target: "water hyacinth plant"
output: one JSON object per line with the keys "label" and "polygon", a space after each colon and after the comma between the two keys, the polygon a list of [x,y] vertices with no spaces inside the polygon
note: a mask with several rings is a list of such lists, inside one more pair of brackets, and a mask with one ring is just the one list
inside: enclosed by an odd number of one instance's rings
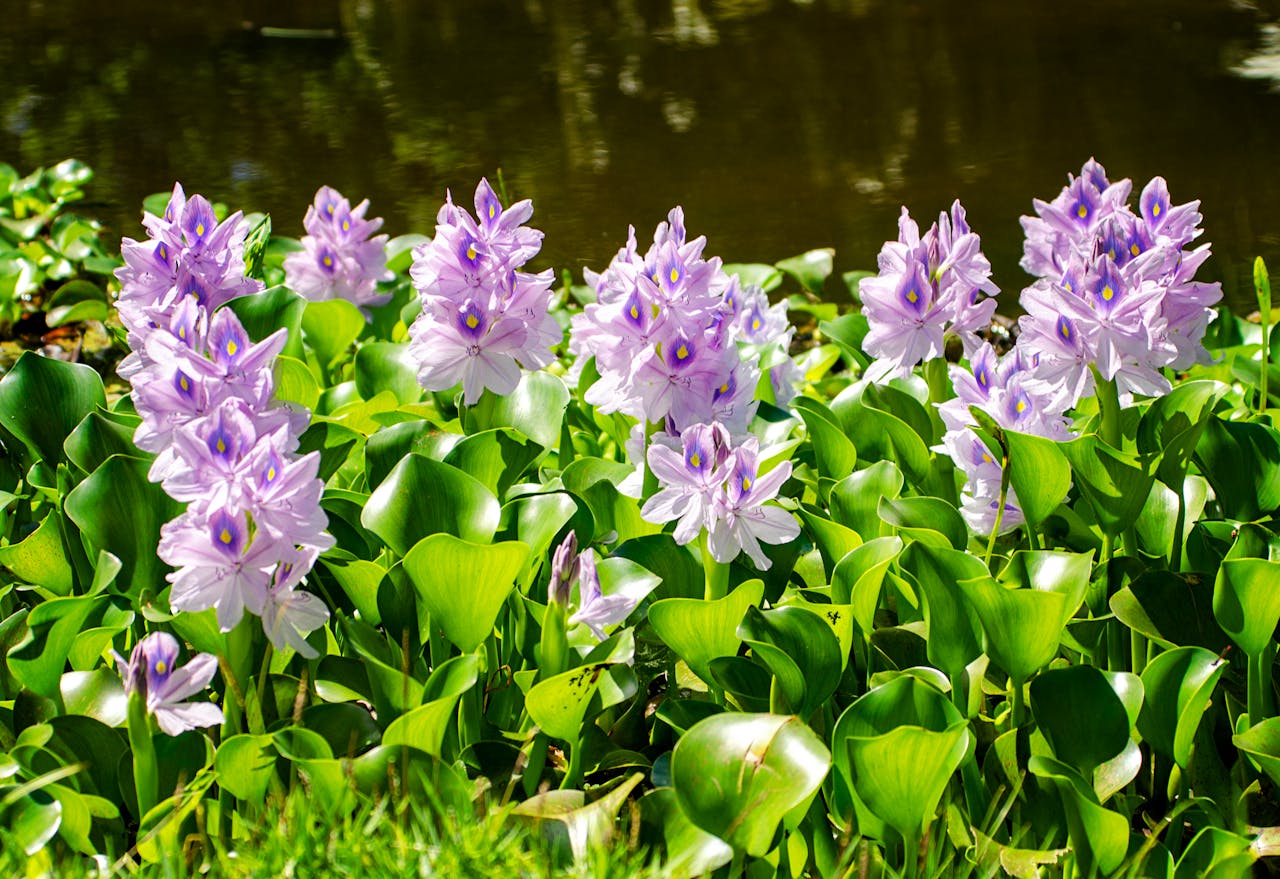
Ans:
{"label": "water hyacinth plant", "polygon": [[[1025,313],[1009,350],[990,331],[997,276],[958,201],[922,234],[906,210],[850,309],[805,294],[839,287],[826,251],[770,265],[724,265],[673,208],[642,253],[634,232],[603,270],[554,288],[528,201],[510,201],[481,180],[470,211],[445,197],[433,236],[388,236],[330,187],[319,189],[297,242],[178,187],[123,247],[110,316],[129,348],[112,386],[86,365],[26,353],[0,384],[0,847],[30,875],[103,858],[139,876],[236,869],[258,850],[258,820],[306,807],[364,840],[388,832],[397,864],[449,863],[451,829],[479,814],[514,831],[493,849],[544,857],[547,874],[591,872],[616,857],[664,876],[1237,876],[1276,854],[1280,745],[1275,684],[1280,487],[1267,268],[1255,267],[1262,325],[1220,311],[1196,202],[1176,206],[1158,177],[1137,196],[1090,160],[1058,197],[1024,218]],[[801,343],[791,321],[812,318]]]}

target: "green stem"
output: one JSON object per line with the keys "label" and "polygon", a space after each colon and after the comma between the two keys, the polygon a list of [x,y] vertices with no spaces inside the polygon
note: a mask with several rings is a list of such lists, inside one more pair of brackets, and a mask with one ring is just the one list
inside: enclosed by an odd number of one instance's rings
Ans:
{"label": "green stem", "polygon": [[1133,629],[1130,634],[1130,672],[1140,675],[1145,669],[1147,660],[1148,642],[1147,637]]}
{"label": "green stem", "polygon": [[1025,522],[1025,528],[1029,549],[1036,551],[1042,548],[1039,542],[1039,538],[1035,530],[1029,522]]}
{"label": "green stem", "polygon": [[704,529],[698,539],[704,573],[704,598],[708,601],[713,601],[725,597],[728,591],[729,565],[716,561],[709,548],[709,539]]}
{"label": "green stem", "polygon": [[531,745],[530,753],[523,772],[523,786],[526,797],[533,797],[538,791],[545,763],[549,739],[545,733],[538,732]]}
{"label": "green stem", "polygon": [[989,570],[997,538],[999,534],[1004,512],[1006,506],[1010,480],[1008,452],[1003,455],[1001,481],[996,516],[983,562]]}
{"label": "green stem", "polygon": [[924,377],[929,389],[929,399],[931,403],[936,404],[944,402],[952,396],[950,384],[948,380],[947,363],[944,357],[938,357],[924,363],[923,368]]}
{"label": "green stem", "polygon": [[560,786],[560,790],[578,789],[581,785],[584,769],[584,759],[585,743],[581,738],[572,744],[570,751],[569,762],[565,776]]}
{"label": "green stem", "polygon": [[1274,642],[1270,642],[1256,656],[1249,656],[1247,687],[1247,706],[1250,728],[1271,716],[1271,707],[1272,667],[1276,654]]}
{"label": "green stem", "polygon": [[1024,724],[1025,712],[1023,685],[1024,682],[1015,680],[1011,678],[1009,683],[1011,688],[1011,728],[1015,729],[1019,728]]}
{"label": "green stem", "polygon": [[645,430],[644,459],[642,463],[643,471],[643,479],[642,498],[646,499],[652,496],[659,488],[657,478],[648,465],[647,460],[647,452],[651,444],[652,437],[661,430],[661,424],[654,422],[646,422]]}
{"label": "green stem", "polygon": [[540,669],[539,680],[546,680],[566,670],[568,651],[566,631],[566,609],[557,602],[552,601],[547,607],[544,616],[539,649],[539,665]]}
{"label": "green stem", "polygon": [[1262,351],[1260,384],[1259,415],[1264,414],[1269,401],[1268,386],[1270,359],[1271,309],[1271,293],[1268,273],[1261,256],[1255,258],[1254,271],[1254,282],[1258,298],[1262,328]]}
{"label": "green stem", "polygon": [[146,695],[138,689],[129,696],[127,711],[128,734],[132,755],[134,778],[139,811],[138,817],[139,823],[159,801],[159,786],[158,767],[151,728],[151,722],[146,709]]}

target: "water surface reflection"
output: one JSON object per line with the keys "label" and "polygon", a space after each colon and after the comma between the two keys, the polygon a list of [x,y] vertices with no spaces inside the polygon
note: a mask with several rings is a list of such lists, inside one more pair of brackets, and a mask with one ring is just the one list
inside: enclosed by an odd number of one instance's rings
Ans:
{"label": "water surface reflection", "polygon": [[634,223],[645,233],[675,203],[684,203],[692,228],[729,261],[775,260],[814,246],[835,246],[840,268],[869,267],[903,203],[924,220],[959,196],[987,246],[998,284],[1015,293],[1028,279],[1016,266],[1021,246],[1018,220],[1034,196],[1052,197],[1070,171],[1095,154],[1115,176],[1166,176],[1176,199],[1200,197],[1216,255],[1205,271],[1247,302],[1248,265],[1258,252],[1280,268],[1280,190],[1274,157],[1280,138],[1280,62],[1276,61],[1280,6],[1212,0],[1014,4],[985,0],[664,0],[470,0],[242,0],[159,11],[152,2],[45,1],[18,6],[0,20],[0,55],[7,81],[0,98],[0,156],[25,168],[75,154],[99,170],[93,209],[118,231],[135,232],[139,199],[180,177],[191,189],[275,215],[277,229],[298,234],[305,206],[321,181],[373,202],[393,233],[429,229],[445,187],[468,193],[478,177],[500,167],[513,194],[535,198],[546,263],[574,268],[605,263]]}

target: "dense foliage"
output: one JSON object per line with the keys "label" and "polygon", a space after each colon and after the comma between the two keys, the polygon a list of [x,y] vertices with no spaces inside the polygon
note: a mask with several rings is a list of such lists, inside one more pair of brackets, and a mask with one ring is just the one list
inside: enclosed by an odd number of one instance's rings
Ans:
{"label": "dense foliage", "polygon": [[[146,238],[122,242],[123,263],[105,257],[93,224],[62,211],[89,174],[75,162],[25,178],[0,172],[0,274],[11,322],[28,313],[114,339],[120,363],[82,364],[79,347],[24,353],[0,381],[0,839],[33,875],[83,854],[125,870],[138,863],[235,870],[237,850],[269,872],[299,868],[323,845],[371,870],[522,869],[520,857],[544,849],[585,869],[653,868],[672,875],[1242,875],[1279,844],[1280,722],[1272,676],[1280,611],[1280,454],[1268,276],[1257,266],[1262,325],[1212,311],[1218,288],[1193,279],[1205,256],[1195,204],[1173,206],[1159,177],[1129,210],[1129,188],[1093,163],[1025,223],[1030,273],[1018,347],[989,331],[998,291],[959,203],[922,234],[906,213],[875,274],[834,276],[826,250],[771,265],[721,266],[673,210],[643,253],[633,233],[608,267],[582,285],[523,269],[541,246],[530,207],[481,182],[473,213],[447,200],[433,235],[375,236],[381,221],[322,187],[297,241],[181,190],[147,200]],[[332,842],[386,822],[384,849]],[[261,823],[289,828],[276,852],[255,845]],[[844,288],[862,304],[849,311],[823,301]]]}

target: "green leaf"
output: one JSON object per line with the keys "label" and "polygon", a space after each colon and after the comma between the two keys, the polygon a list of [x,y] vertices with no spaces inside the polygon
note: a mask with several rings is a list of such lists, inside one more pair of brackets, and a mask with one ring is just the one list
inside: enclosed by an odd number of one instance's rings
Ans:
{"label": "green leaf", "polygon": [[438,533],[447,533],[475,543],[488,543],[497,530],[500,509],[497,500],[483,484],[454,467],[409,453],[400,461],[370,496],[361,518],[361,523],[399,554],[404,555],[424,537]]}
{"label": "green leaf", "polygon": [[429,701],[399,717],[388,726],[382,738],[383,746],[403,744],[436,756],[442,756],[442,745],[458,701],[462,694],[475,685],[480,675],[480,658],[474,654],[452,657],[434,671],[424,695]]}
{"label": "green leaf", "polygon": [[731,861],[733,849],[719,838],[698,828],[680,808],[673,788],[662,787],[650,791],[641,798],[639,803],[642,820],[645,826],[660,828],[665,855],[662,865],[674,876],[698,876],[708,874]]}
{"label": "green leaf", "polygon": [[444,457],[444,461],[479,480],[500,499],[505,497],[507,491],[525,472],[529,466],[543,452],[543,448],[513,429],[499,428],[476,433],[461,440]]}
{"label": "green leaf", "polygon": [[834,603],[852,605],[855,618],[864,638],[870,637],[884,579],[890,566],[903,549],[903,541],[896,537],[885,537],[868,541],[845,556],[836,566],[833,573],[831,597]]}
{"label": "green leaf", "polygon": [[1213,608],[1214,616],[1225,633],[1249,656],[1257,658],[1271,641],[1280,617],[1280,562],[1246,558],[1224,560],[1219,569],[1213,593]]}
{"label": "green leaf", "polygon": [[1010,484],[1018,499],[1018,505],[1033,528],[1039,528],[1048,517],[1053,514],[1066,497],[1071,483],[1071,470],[1057,442],[1040,437],[1006,430],[1004,434],[1009,450]]}
{"label": "green leaf", "polygon": [[50,511],[35,531],[18,543],[0,547],[0,564],[7,568],[21,581],[43,587],[53,594],[63,596],[68,595],[72,592],[74,577],[72,567],[65,554],[58,514]]}
{"label": "green leaf", "polygon": [[104,321],[110,312],[105,292],[97,285],[85,280],[75,280],[61,286],[46,302],[46,323],[50,328],[76,322],[89,320]]}
{"label": "green leaf", "polygon": [[726,713],[710,717],[694,725],[677,743],[671,759],[672,782],[680,808],[696,826],[754,857],[761,857],[773,848],[778,828],[789,815],[799,811],[812,799],[831,765],[831,755],[818,737],[796,717],[767,714]]}
{"label": "green leaf", "polygon": [[878,461],[865,469],[855,472],[835,485],[830,492],[831,517],[836,522],[853,530],[866,542],[882,535],[878,507],[881,498],[898,498],[904,483],[903,474],[892,461]]}
{"label": "green leaf", "polygon": [[417,367],[408,352],[407,345],[387,342],[374,342],[363,345],[355,354],[354,378],[361,397],[367,400],[372,398],[382,391],[390,390],[401,406],[419,402],[423,392],[417,378]]}
{"label": "green leaf", "polygon": [[595,525],[594,539],[602,539],[611,532],[616,532],[616,540],[624,541],[637,537],[656,534],[662,531],[662,525],[648,522],[640,516],[640,505],[635,499],[621,494],[616,486],[635,471],[628,465],[596,458],[584,457],[575,460],[560,475],[566,489],[589,506]]}
{"label": "green leaf", "polygon": [[695,674],[708,683],[715,683],[708,666],[716,657],[736,655],[741,641],[737,629],[749,608],[758,606],[763,597],[764,583],[758,579],[744,582],[728,595],[716,601],[687,598],[671,598],[655,602],[649,609],[648,620],[663,642],[684,661]]}
{"label": "green leaf", "polygon": [[638,688],[634,671],[626,664],[592,663],[560,674],[534,685],[526,695],[525,700],[529,715],[542,731],[553,737],[573,743],[576,747],[583,734],[583,725],[608,707],[622,703],[633,696]]}
{"label": "green leaf", "polygon": [[113,455],[120,454],[137,457],[143,457],[133,442],[133,436],[141,419],[100,409],[88,414],[64,441],[63,448],[69,460],[86,473],[90,473]]}
{"label": "green leaf", "polygon": [[238,799],[251,803],[262,803],[274,772],[277,753],[272,735],[233,735],[221,743],[216,752],[214,767],[218,774],[219,785]]}
{"label": "green leaf", "polygon": [[253,226],[245,238],[244,247],[245,276],[261,280],[263,276],[263,263],[267,248],[271,238],[271,219],[269,214],[262,216]]}
{"label": "green leaf", "polygon": [[1216,655],[1200,647],[1189,646],[1175,648],[1159,654],[1147,666],[1141,675],[1145,696],[1137,727],[1144,740],[1156,751],[1175,760],[1178,765],[1185,768],[1188,764],[1196,732],[1205,713],[1214,689],[1226,666]]}
{"label": "green leaf", "polygon": [[543,371],[525,373],[517,387],[511,394],[499,396],[490,392],[483,394],[477,402],[462,413],[464,426],[467,433],[500,427],[513,427],[546,449],[558,448],[562,421],[569,401],[569,391],[559,377]]}
{"label": "green leaf", "polygon": [[1129,454],[1118,451],[1091,434],[1059,445],[1071,466],[1077,485],[1093,511],[1099,525],[1105,533],[1115,536],[1134,523],[1146,502],[1154,476],[1148,465]]}
{"label": "green leaf", "polygon": [[1028,768],[1038,777],[1049,779],[1059,791],[1066,816],[1069,835],[1080,875],[1091,876],[1100,871],[1102,875],[1112,875],[1119,866],[1129,848],[1129,822],[1125,816],[1102,807],[1096,800],[1091,788],[1067,765],[1045,757],[1031,757]]}
{"label": "green leaf", "polygon": [[1238,835],[1220,827],[1208,826],[1199,831],[1186,847],[1177,863],[1173,879],[1235,879],[1249,875],[1253,872],[1251,868],[1259,856],[1248,838]]}
{"label": "green leaf", "polygon": [[924,614],[929,636],[926,640],[929,661],[954,680],[959,677],[968,665],[982,653],[980,628],[972,614],[958,582],[984,576],[987,572],[980,559],[965,552],[913,542],[900,555],[900,566],[911,575],[924,600]]}
{"label": "green leaf", "polygon": [[398,274],[407,271],[412,263],[412,250],[419,245],[431,241],[428,237],[415,233],[398,236],[389,240],[386,245],[385,250],[387,258],[387,269]]}
{"label": "green leaf", "polygon": [[1224,384],[1210,381],[1191,381],[1175,386],[1171,392],[1155,399],[1139,421],[1136,440],[1139,451],[1143,453],[1161,453],[1156,475],[1160,480],[1170,487],[1180,486],[1205,426],[1212,415],[1214,405],[1228,389]]}
{"label": "green leaf", "polygon": [[857,454],[853,444],[837,424],[835,416],[816,399],[801,396],[792,401],[794,408],[798,410],[806,425],[809,440],[815,456],[820,477],[838,481],[851,474],[857,461]]}
{"label": "green leaf", "polygon": [[109,551],[119,559],[122,567],[117,583],[130,594],[137,595],[144,590],[159,591],[169,568],[156,555],[161,527],[181,513],[182,505],[170,499],[160,486],[147,480],[148,463],[140,459],[116,455],[109,458],[66,496],[65,505],[66,514],[97,549]]}
{"label": "green leaf", "polygon": [[822,248],[809,251],[797,256],[781,260],[775,264],[777,268],[792,278],[806,290],[816,296],[821,296],[825,280],[832,273],[835,250],[831,248]]}
{"label": "green leaf", "polygon": [[122,683],[114,668],[100,667],[91,671],[67,672],[61,676],[59,688],[67,715],[77,715],[94,719],[109,727],[121,726],[125,723],[127,712],[127,702]]}
{"label": "green leaf", "polygon": [[934,497],[913,497],[897,499],[882,497],[877,507],[877,513],[881,520],[896,529],[900,534],[919,541],[932,542],[959,550],[964,550],[968,542],[968,529],[959,512],[947,501]]}
{"label": "green leaf", "polygon": [[0,802],[13,798],[13,802],[4,808],[0,808],[0,818],[19,849],[29,856],[35,856],[56,835],[61,824],[62,804],[46,790],[35,790],[22,795],[17,785],[0,785]]}
{"label": "green leaf", "polygon": [[797,512],[821,554],[823,565],[829,580],[832,571],[838,562],[848,553],[862,545],[862,539],[856,531],[825,517],[813,508],[802,506]]}
{"label": "green leaf", "polygon": [[1074,617],[1084,601],[1092,572],[1092,553],[1076,553],[1048,550],[1018,550],[1011,557],[1009,563],[999,574],[999,581],[1013,584],[1018,587],[1060,593],[1064,596],[1063,613],[1063,624]]}
{"label": "green leaf", "polygon": [[[327,369],[352,346],[365,326],[365,319],[355,305],[344,299],[307,302],[301,318],[301,326],[305,341],[316,354],[317,360],[323,368]],[[367,399],[374,394],[361,394]]]}
{"label": "green leaf", "polygon": [[73,643],[92,613],[103,604],[105,597],[78,596],[50,599],[36,605],[27,617],[28,635],[9,652],[7,660],[11,672],[22,684],[34,692],[49,699],[61,699],[60,682]]}
{"label": "green leaf", "polygon": [[430,619],[430,624],[441,629],[449,640],[465,653],[475,650],[492,631],[499,612],[511,591],[530,550],[524,543],[511,542],[483,545],[466,541],[449,534],[432,534],[418,542],[405,556],[403,564]]}
{"label": "green leaf", "polygon": [[668,533],[633,538],[620,545],[613,553],[614,557],[630,559],[660,578],[661,582],[655,587],[654,599],[681,598],[701,598],[704,592],[704,574],[699,560],[687,546],[680,546]]}
{"label": "green leaf", "polygon": [[300,360],[306,360],[301,341],[301,319],[307,303],[303,297],[283,286],[275,286],[256,294],[251,294],[235,298],[225,305],[234,312],[253,341],[260,342],[281,328],[287,329],[287,339],[281,353]]}
{"label": "green leaf", "polygon": [[1117,618],[1128,627],[1165,647],[1184,646],[1201,646],[1218,655],[1229,641],[1213,619],[1213,585],[1200,574],[1176,574],[1166,571],[1150,571],[1111,596],[1109,606]]}
{"label": "green leaf", "polygon": [[869,691],[848,707],[838,720],[832,734],[836,770],[871,812],[908,840],[916,840],[931,821],[946,786],[963,759],[971,739],[964,719],[940,691],[906,674]]}
{"label": "green leaf", "polygon": [[829,321],[822,321],[819,325],[820,332],[834,342],[856,363],[865,368],[872,361],[862,350],[862,343],[869,330],[869,324],[866,317],[860,312],[853,312]]}
{"label": "green leaf", "polygon": [[748,608],[745,616],[738,628],[738,634],[771,670],[789,709],[806,719],[833,694],[840,680],[842,669],[840,645],[830,626],[817,614],[799,606],[788,606],[762,611],[753,606]]}
{"label": "green leaf", "polygon": [[1089,665],[1045,670],[1030,684],[1030,701],[1037,725],[1058,759],[1074,768],[1085,778],[1090,778],[1095,769],[1120,754],[1129,742],[1130,723],[1123,703],[1103,673]]}
{"label": "green leaf", "polygon": [[310,369],[301,361],[286,355],[281,355],[276,358],[273,370],[275,384],[274,395],[276,400],[298,404],[307,409],[313,411],[317,408],[320,397],[320,388]]}
{"label": "green leaf", "polygon": [[988,576],[959,582],[961,587],[982,624],[985,635],[985,651],[996,665],[1006,672],[1017,685],[1045,666],[1056,655],[1062,630],[1065,624],[1064,609],[1066,599],[1064,593],[1023,588],[1011,590]]}
{"label": "green leaf", "polygon": [[97,372],[90,367],[43,357],[26,351],[0,382],[0,424],[31,450],[33,455],[51,465],[64,459],[63,444],[79,423],[98,407],[105,408],[106,402],[102,381]]}
{"label": "green leaf", "polygon": [[1273,428],[1259,423],[1226,421],[1214,416],[1208,420],[1196,449],[1195,457],[1201,473],[1210,483],[1225,518],[1249,521],[1268,515],[1280,507],[1280,435]]}

